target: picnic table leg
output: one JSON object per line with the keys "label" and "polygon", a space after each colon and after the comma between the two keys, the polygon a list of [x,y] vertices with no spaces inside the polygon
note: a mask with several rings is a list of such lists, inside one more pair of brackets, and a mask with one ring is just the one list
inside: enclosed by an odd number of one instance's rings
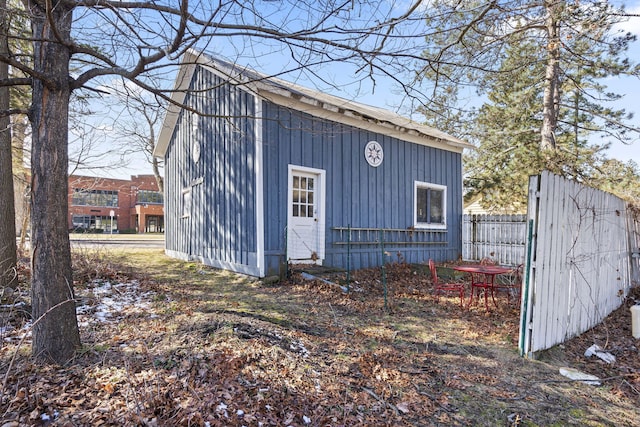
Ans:
{"label": "picnic table leg", "polygon": [[498,308],[498,307],[494,294],[494,284],[496,275],[491,275],[491,296],[495,307]]}
{"label": "picnic table leg", "polygon": [[487,312],[489,311],[488,302],[488,295],[487,295],[489,288],[488,290],[486,278],[485,276],[485,280],[483,290],[484,296],[485,308]]}
{"label": "picnic table leg", "polygon": [[470,274],[471,278],[471,283],[470,296],[468,304],[468,308],[470,308],[473,301],[474,290],[475,286],[474,288],[475,281],[474,280],[474,276],[471,272]]}

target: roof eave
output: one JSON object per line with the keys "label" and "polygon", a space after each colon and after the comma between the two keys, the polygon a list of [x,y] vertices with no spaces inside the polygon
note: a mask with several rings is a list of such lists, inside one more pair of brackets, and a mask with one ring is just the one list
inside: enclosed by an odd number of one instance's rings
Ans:
{"label": "roof eave", "polygon": [[[185,55],[174,85],[174,89],[153,155],[157,157],[163,158],[176,125],[187,90],[191,82],[196,65],[200,65],[235,84],[241,86],[258,97],[284,106],[366,130],[370,130],[423,145],[428,145],[460,153],[465,149],[475,148],[472,144],[430,127],[423,125],[391,112],[344,99],[331,95],[317,93],[317,98],[306,94],[317,92],[277,78],[270,78],[257,72],[220,61],[194,50],[189,50]],[[255,75],[257,79],[248,79],[242,78],[245,72]]]}

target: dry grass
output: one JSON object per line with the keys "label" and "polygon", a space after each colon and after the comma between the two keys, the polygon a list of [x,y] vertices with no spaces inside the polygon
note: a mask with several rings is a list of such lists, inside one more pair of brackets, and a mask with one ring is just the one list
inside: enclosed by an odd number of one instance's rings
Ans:
{"label": "dry grass", "polygon": [[25,425],[44,425],[39,414],[58,412],[52,425],[169,425],[279,426],[432,425],[493,426],[635,425],[640,416],[639,396],[621,382],[638,381],[638,366],[627,367],[635,376],[610,379],[600,388],[572,382],[559,375],[556,360],[565,365],[588,363],[571,353],[542,362],[522,359],[517,353],[518,311],[500,296],[499,309],[487,314],[481,304],[461,311],[454,298],[443,298],[438,305],[431,294],[429,278],[422,269],[400,264],[388,266],[387,303],[378,269],[358,272],[348,295],[325,283],[303,280],[295,273],[288,282],[270,285],[242,276],[168,258],[158,250],[108,252],[96,262],[108,268],[94,266],[92,261],[77,277],[90,278],[94,271],[139,278],[144,288],[155,291],[153,313],[132,313],[120,322],[83,330],[83,350],[69,367],[33,367],[25,350],[18,356],[15,370],[6,373],[7,362],[16,349],[5,343],[0,354],[0,371],[7,379],[0,415]]}

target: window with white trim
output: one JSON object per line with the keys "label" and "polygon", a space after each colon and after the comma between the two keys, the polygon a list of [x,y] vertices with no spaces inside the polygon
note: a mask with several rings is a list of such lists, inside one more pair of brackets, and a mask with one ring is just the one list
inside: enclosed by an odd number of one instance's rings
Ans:
{"label": "window with white trim", "polygon": [[446,186],[416,181],[414,187],[414,224],[416,228],[446,228]]}
{"label": "window with white trim", "polygon": [[191,212],[191,187],[187,188],[182,189],[182,217],[185,218],[190,216]]}

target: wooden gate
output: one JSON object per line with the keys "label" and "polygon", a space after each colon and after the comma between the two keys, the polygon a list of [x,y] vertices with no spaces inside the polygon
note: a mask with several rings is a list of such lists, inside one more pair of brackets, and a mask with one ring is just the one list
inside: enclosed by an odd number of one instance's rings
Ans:
{"label": "wooden gate", "polygon": [[554,175],[544,171],[540,176],[530,177],[529,192],[528,219],[531,231],[528,246],[521,312],[521,322],[519,347],[522,355],[532,356],[536,352],[552,347],[589,329],[599,323],[609,314],[621,305],[631,286],[630,273],[630,246],[627,228],[628,215],[625,202],[615,196]]}

